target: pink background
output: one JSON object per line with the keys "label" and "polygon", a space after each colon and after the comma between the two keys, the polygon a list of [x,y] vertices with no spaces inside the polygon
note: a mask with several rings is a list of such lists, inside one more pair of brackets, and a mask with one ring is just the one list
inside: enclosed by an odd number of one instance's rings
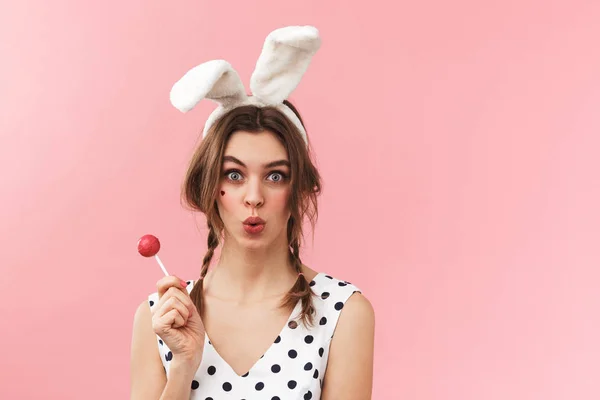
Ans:
{"label": "pink background", "polygon": [[129,354],[133,313],[162,275],[157,263],[136,254],[137,238],[151,232],[162,240],[161,256],[169,272],[190,280],[197,275],[206,246],[203,221],[180,208],[179,186],[203,121],[215,105],[207,101],[185,116],[169,105],[170,86],[188,69],[213,57],[229,59],[247,84],[266,33],[288,24],[313,24],[320,29],[324,44],[292,99],[305,117],[325,183],[315,244],[304,251],[303,260],[314,268],[356,283],[373,302],[377,318],[374,399],[599,399],[600,322],[599,265],[600,210],[599,148],[600,114],[600,1],[505,0],[501,1],[448,0],[359,2],[310,0],[302,2],[262,1],[107,1],[99,2],[22,0],[4,3],[0,15],[0,242],[2,247],[0,394],[1,399],[124,399],[129,395]]}

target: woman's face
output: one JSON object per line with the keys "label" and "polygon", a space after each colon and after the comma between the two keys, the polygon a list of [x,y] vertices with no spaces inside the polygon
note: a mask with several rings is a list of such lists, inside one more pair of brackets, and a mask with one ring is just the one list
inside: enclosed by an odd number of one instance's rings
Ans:
{"label": "woman's face", "polygon": [[[288,200],[290,193],[290,171],[288,155],[282,144],[272,132],[254,133],[239,131],[232,134],[226,146],[222,167],[217,204],[219,212],[225,226],[226,236],[236,241],[239,245],[250,248],[258,248],[268,246],[277,241],[287,244],[287,223],[291,214],[288,205]],[[245,228],[244,221],[251,216],[260,218],[265,221],[262,231],[255,233],[248,232]]]}

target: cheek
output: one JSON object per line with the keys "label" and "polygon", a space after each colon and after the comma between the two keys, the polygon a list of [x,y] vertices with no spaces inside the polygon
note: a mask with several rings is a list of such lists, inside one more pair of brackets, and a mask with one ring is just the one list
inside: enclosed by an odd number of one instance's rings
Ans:
{"label": "cheek", "polygon": [[220,189],[219,193],[220,193],[218,200],[219,205],[226,211],[227,211],[231,210],[234,202],[233,199],[234,196],[232,192],[225,189]]}
{"label": "cheek", "polygon": [[288,206],[289,192],[287,191],[282,191],[275,194],[271,197],[271,201],[274,207],[278,208],[279,209],[286,209]]}

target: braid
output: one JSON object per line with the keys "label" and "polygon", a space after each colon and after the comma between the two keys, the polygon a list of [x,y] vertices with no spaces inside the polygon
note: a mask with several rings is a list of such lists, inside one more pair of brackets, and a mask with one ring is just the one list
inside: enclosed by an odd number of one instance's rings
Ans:
{"label": "braid", "polygon": [[[314,322],[314,309],[312,297],[314,293],[310,287],[309,282],[305,279],[303,275],[298,275],[297,279],[294,285],[287,294],[283,302],[283,307],[294,308],[298,300],[301,300],[302,306],[300,318],[305,325],[312,326]],[[302,273],[302,263],[299,256],[299,243],[297,239],[293,239],[290,245],[289,259],[297,273]]]}
{"label": "braid", "polygon": [[190,292],[190,296],[197,309],[199,314],[202,315],[202,306],[203,280],[206,275],[215,250],[219,243],[218,237],[213,225],[208,223],[209,231],[207,242],[208,248],[203,260],[203,264],[198,281],[194,286]]}

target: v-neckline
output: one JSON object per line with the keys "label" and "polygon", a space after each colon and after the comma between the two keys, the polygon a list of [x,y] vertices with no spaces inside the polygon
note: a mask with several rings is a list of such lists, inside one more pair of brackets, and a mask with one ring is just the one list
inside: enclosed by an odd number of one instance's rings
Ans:
{"label": "v-neckline", "polygon": [[[290,322],[293,318],[298,312],[301,307],[301,300],[299,299],[296,304],[294,308],[287,318],[285,323],[281,329],[278,334],[268,347],[263,353],[252,365],[244,375],[239,375],[234,369],[221,355],[213,345],[207,332],[205,331],[204,352],[208,348],[212,348],[212,350],[219,360],[238,378],[242,378],[247,376],[259,363],[267,354],[271,352],[276,340],[281,337],[288,326]],[[316,282],[317,277],[324,274],[318,272],[312,280]]]}

